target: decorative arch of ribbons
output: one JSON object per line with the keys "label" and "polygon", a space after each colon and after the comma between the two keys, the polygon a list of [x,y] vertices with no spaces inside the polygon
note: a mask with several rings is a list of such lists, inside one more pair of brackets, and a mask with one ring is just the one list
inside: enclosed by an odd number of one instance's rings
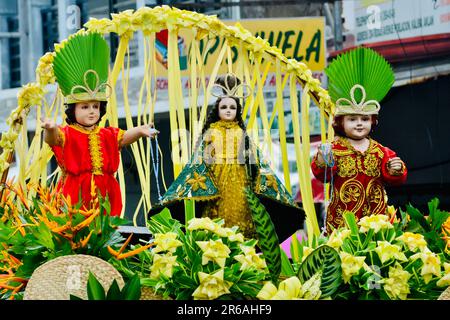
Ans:
{"label": "decorative arch of ribbons", "polygon": [[[326,90],[321,88],[319,80],[312,77],[312,73],[305,64],[293,59],[286,58],[278,48],[270,45],[266,40],[253,36],[238,23],[233,26],[227,26],[215,17],[169,7],[163,6],[151,8],[144,7],[135,11],[129,10],[112,15],[111,19],[90,19],[79,32],[97,32],[104,34],[115,33],[120,37],[115,61],[110,72],[109,82],[112,91],[109,100],[107,118],[111,126],[118,126],[117,83],[120,78],[127,129],[133,125],[128,93],[130,66],[129,42],[137,32],[141,32],[144,50],[144,75],[139,92],[137,107],[137,125],[153,122],[158,94],[155,84],[157,76],[157,56],[155,34],[163,29],[168,31],[167,60],[168,97],[170,120],[172,154],[174,177],[178,175],[190,157],[191,143],[195,143],[205,121],[213,83],[220,71],[232,72],[252,87],[252,93],[244,103],[243,117],[249,133],[253,135],[254,141],[265,141],[271,153],[272,138],[270,132],[274,119],[278,117],[279,138],[285,185],[291,192],[287,149],[283,91],[289,90],[292,116],[296,162],[304,208],[307,216],[306,222],[309,238],[320,233],[314,208],[310,175],[310,150],[309,109],[311,97],[320,108],[321,136],[322,142],[326,142],[332,135],[330,120],[326,126],[326,119],[335,109]],[[15,150],[20,162],[19,174],[16,183],[45,183],[49,178],[47,166],[53,154],[43,139],[39,123],[42,113],[57,119],[58,114],[63,118],[64,112],[63,97],[59,91],[49,104],[45,98],[46,86],[55,83],[52,66],[54,52],[47,52],[39,61],[36,71],[36,80],[23,86],[18,95],[18,107],[12,111],[7,121],[10,130],[2,133],[0,145],[3,149],[0,159],[0,172],[3,183],[6,179],[7,172]],[[150,199],[150,162],[149,141],[142,139],[130,146],[137,166],[142,192],[142,196],[136,206],[134,221],[142,206],[146,213],[152,206]],[[178,35],[180,31],[191,33],[192,41],[186,45],[189,49],[187,70],[190,82],[188,93],[183,93],[179,60]],[[264,84],[270,68],[276,68],[276,102],[272,113],[269,118],[263,91]],[[208,76],[205,71],[205,57],[217,36],[225,40],[212,70]],[[26,119],[31,107],[36,107],[37,127],[32,141],[28,143]],[[123,168],[121,164],[117,175],[125,204],[126,189]],[[239,59],[233,64],[232,50],[238,52]],[[189,108],[189,118],[185,119],[184,109]],[[64,45],[65,41],[55,45],[55,50]],[[257,115],[261,118],[262,126],[258,127]],[[297,97],[298,90],[302,90],[300,102]],[[200,104],[199,96],[202,92],[204,97]],[[264,132],[260,138],[258,132]],[[201,40],[203,48],[199,45]]]}

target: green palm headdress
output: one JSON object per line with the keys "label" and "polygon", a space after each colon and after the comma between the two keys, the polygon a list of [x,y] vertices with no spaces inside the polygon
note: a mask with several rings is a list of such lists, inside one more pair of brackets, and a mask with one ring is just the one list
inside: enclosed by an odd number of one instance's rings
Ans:
{"label": "green palm headdress", "polygon": [[378,114],[380,107],[379,103],[386,95],[394,83],[394,73],[388,62],[379,54],[373,50],[368,48],[362,47],[349,51],[339,56],[327,67],[325,71],[328,77],[329,84],[328,89],[331,98],[336,105],[336,111],[335,115],[362,114],[369,115]]}
{"label": "green palm headdress", "polygon": [[56,52],[53,63],[53,68],[56,79],[61,90],[66,99],[66,103],[73,103],[92,100],[103,101],[107,101],[106,87],[107,89],[109,58],[110,52],[106,40],[98,33],[81,33],[73,36]]}

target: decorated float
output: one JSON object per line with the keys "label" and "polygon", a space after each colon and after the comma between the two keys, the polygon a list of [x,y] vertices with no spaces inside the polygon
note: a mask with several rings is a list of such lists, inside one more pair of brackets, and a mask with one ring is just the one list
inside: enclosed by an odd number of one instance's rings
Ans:
{"label": "decorated float", "polygon": [[[117,90],[121,89],[127,129],[133,124],[128,95],[129,65],[129,41],[137,33],[143,33],[145,70],[137,105],[137,124],[147,124],[154,121],[158,92],[155,87],[158,58],[156,33],[167,30],[167,74],[169,79],[168,96],[170,120],[172,160],[174,177],[178,177],[190,161],[205,122],[215,80],[222,73],[233,73],[250,87],[250,94],[243,105],[242,118],[258,147],[267,150],[267,159],[261,162],[270,169],[271,141],[270,130],[276,116],[278,121],[285,190],[271,179],[262,180],[263,186],[281,199],[284,191],[291,193],[285,131],[283,90],[289,89],[294,128],[294,142],[307,235],[301,240],[293,233],[288,252],[281,249],[275,228],[261,198],[245,190],[256,227],[255,238],[246,238],[237,226],[226,226],[222,218],[201,217],[195,210],[194,200],[184,200],[183,219],[174,219],[181,214],[165,207],[156,214],[148,214],[158,203],[151,203],[150,190],[160,185],[151,185],[151,166],[156,157],[150,140],[142,140],[130,146],[138,169],[142,192],[131,221],[127,220],[123,209],[120,217],[111,215],[110,201],[97,194],[93,183],[89,206],[82,207],[58,191],[55,180],[63,174],[60,169],[48,175],[48,165],[54,154],[42,138],[42,130],[39,125],[31,142],[27,141],[27,117],[32,109],[38,124],[43,114],[55,119],[64,113],[64,101],[61,89],[48,98],[47,89],[55,83],[53,64],[55,53],[64,48],[66,41],[55,45],[55,52],[48,52],[39,60],[35,81],[24,85],[18,95],[18,105],[7,120],[10,129],[1,136],[0,171],[2,175],[0,218],[0,299],[184,299],[262,299],[436,299],[445,297],[445,290],[450,284],[450,214],[439,209],[439,200],[429,201],[429,212],[420,212],[409,204],[402,210],[389,207],[389,214],[368,216],[358,220],[351,212],[344,212],[344,225],[325,237],[319,229],[314,208],[310,176],[309,105],[312,98],[320,110],[322,143],[332,141],[333,132],[329,118],[334,112],[334,105],[326,91],[305,64],[285,57],[280,50],[242,28],[239,24],[229,27],[215,17],[163,6],[113,14],[111,19],[91,19],[77,34],[98,33],[102,35],[115,34],[119,36],[118,50],[108,78],[108,105],[106,119],[110,126],[118,126]],[[190,32],[192,41],[186,44],[190,85],[187,95],[181,88],[180,54],[177,43],[179,32]],[[274,68],[277,96],[274,111],[269,118],[263,91],[269,68]],[[217,37],[224,41],[211,74],[205,74],[205,56]],[[139,212],[144,212],[145,227],[151,236],[139,239],[126,227],[137,226]],[[20,161],[19,175],[12,180],[6,178],[15,151]],[[195,174],[186,178],[193,191],[204,188],[205,180]],[[117,177],[122,191],[123,204],[127,201],[124,171],[120,163]],[[302,91],[300,102],[297,97],[298,90]],[[240,59],[233,63],[235,52]],[[185,106],[190,111],[185,118]]]}

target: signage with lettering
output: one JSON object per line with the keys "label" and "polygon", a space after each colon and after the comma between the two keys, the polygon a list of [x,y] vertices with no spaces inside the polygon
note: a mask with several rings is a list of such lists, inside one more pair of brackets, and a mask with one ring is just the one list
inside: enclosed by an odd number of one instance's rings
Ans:
{"label": "signage with lettering", "polygon": [[346,21],[345,25],[354,36],[355,45],[402,39],[448,33],[450,32],[450,0],[431,0],[427,1],[419,0],[358,0],[344,2],[344,14]]}
{"label": "signage with lettering", "polygon": [[[313,17],[309,18],[258,19],[245,19],[238,22],[254,35],[266,39],[271,45],[279,47],[286,57],[295,59],[304,63],[312,70],[313,76],[321,80],[324,74],[324,70],[326,62],[325,53],[325,39],[324,35],[325,21],[323,17]],[[158,90],[167,90],[168,85],[167,74],[167,31],[165,30],[156,35],[157,60],[159,61],[157,71],[158,76],[156,85]],[[186,90],[189,86],[189,65],[188,67],[189,47],[193,36],[192,31],[181,29],[179,35],[178,43],[180,59],[180,67],[182,78],[182,88]],[[199,47],[204,57],[205,74],[207,78],[212,71],[217,60],[220,51],[224,44],[224,39],[217,37],[210,40],[212,42],[207,46],[205,40],[199,41]],[[265,83],[265,87],[275,89],[275,66],[273,64]],[[232,56],[233,68],[236,68],[236,63],[239,58],[237,48],[232,48]],[[227,70],[226,60],[224,60],[218,73],[225,73]],[[224,20],[223,22],[228,25],[235,25],[236,21]],[[208,49],[207,53],[203,51]]]}

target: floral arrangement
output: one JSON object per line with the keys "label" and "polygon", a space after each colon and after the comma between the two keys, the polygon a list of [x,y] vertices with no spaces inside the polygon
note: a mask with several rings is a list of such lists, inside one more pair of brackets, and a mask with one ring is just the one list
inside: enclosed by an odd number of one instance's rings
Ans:
{"label": "floral arrangement", "polygon": [[432,234],[425,235],[407,230],[406,215],[404,221],[392,219],[387,215],[375,215],[363,217],[358,222],[353,213],[345,212],[344,216],[346,227],[335,229],[330,236],[318,239],[311,248],[304,240],[301,244],[295,238],[296,254],[301,259],[305,259],[315,247],[325,244],[335,249],[339,254],[341,260],[342,276],[342,281],[332,298],[339,299],[436,299],[450,283],[450,265],[448,255],[442,251],[435,251],[432,243],[426,241],[433,238]]}
{"label": "floral arrangement", "polygon": [[25,192],[20,185],[6,184],[0,204],[0,241],[2,246],[0,250],[0,299],[21,299],[27,283],[34,270],[45,262],[60,256],[76,254],[84,254],[96,256],[108,261],[122,259],[146,250],[150,246],[142,246],[130,252],[123,253],[131,238],[122,245],[123,239],[117,228],[129,222],[118,217],[112,217],[104,213],[109,211],[109,202],[101,197],[95,197],[88,209],[80,209],[80,205],[74,204],[55,189],[47,189],[40,186],[27,186],[26,193],[36,195],[28,199],[24,196]]}
{"label": "floral arrangement", "polygon": [[172,218],[168,209],[164,209],[161,213],[152,217],[148,224],[154,236],[152,249],[141,253],[133,259],[113,262],[120,272],[131,275],[136,272],[140,273],[142,286],[150,287],[163,297],[183,300],[194,299],[198,300],[255,298],[263,285],[263,281],[269,278],[269,273],[264,259],[256,251],[256,240],[245,240],[242,234],[238,232],[237,227],[229,228],[223,227],[223,219],[192,218],[185,227]]}

